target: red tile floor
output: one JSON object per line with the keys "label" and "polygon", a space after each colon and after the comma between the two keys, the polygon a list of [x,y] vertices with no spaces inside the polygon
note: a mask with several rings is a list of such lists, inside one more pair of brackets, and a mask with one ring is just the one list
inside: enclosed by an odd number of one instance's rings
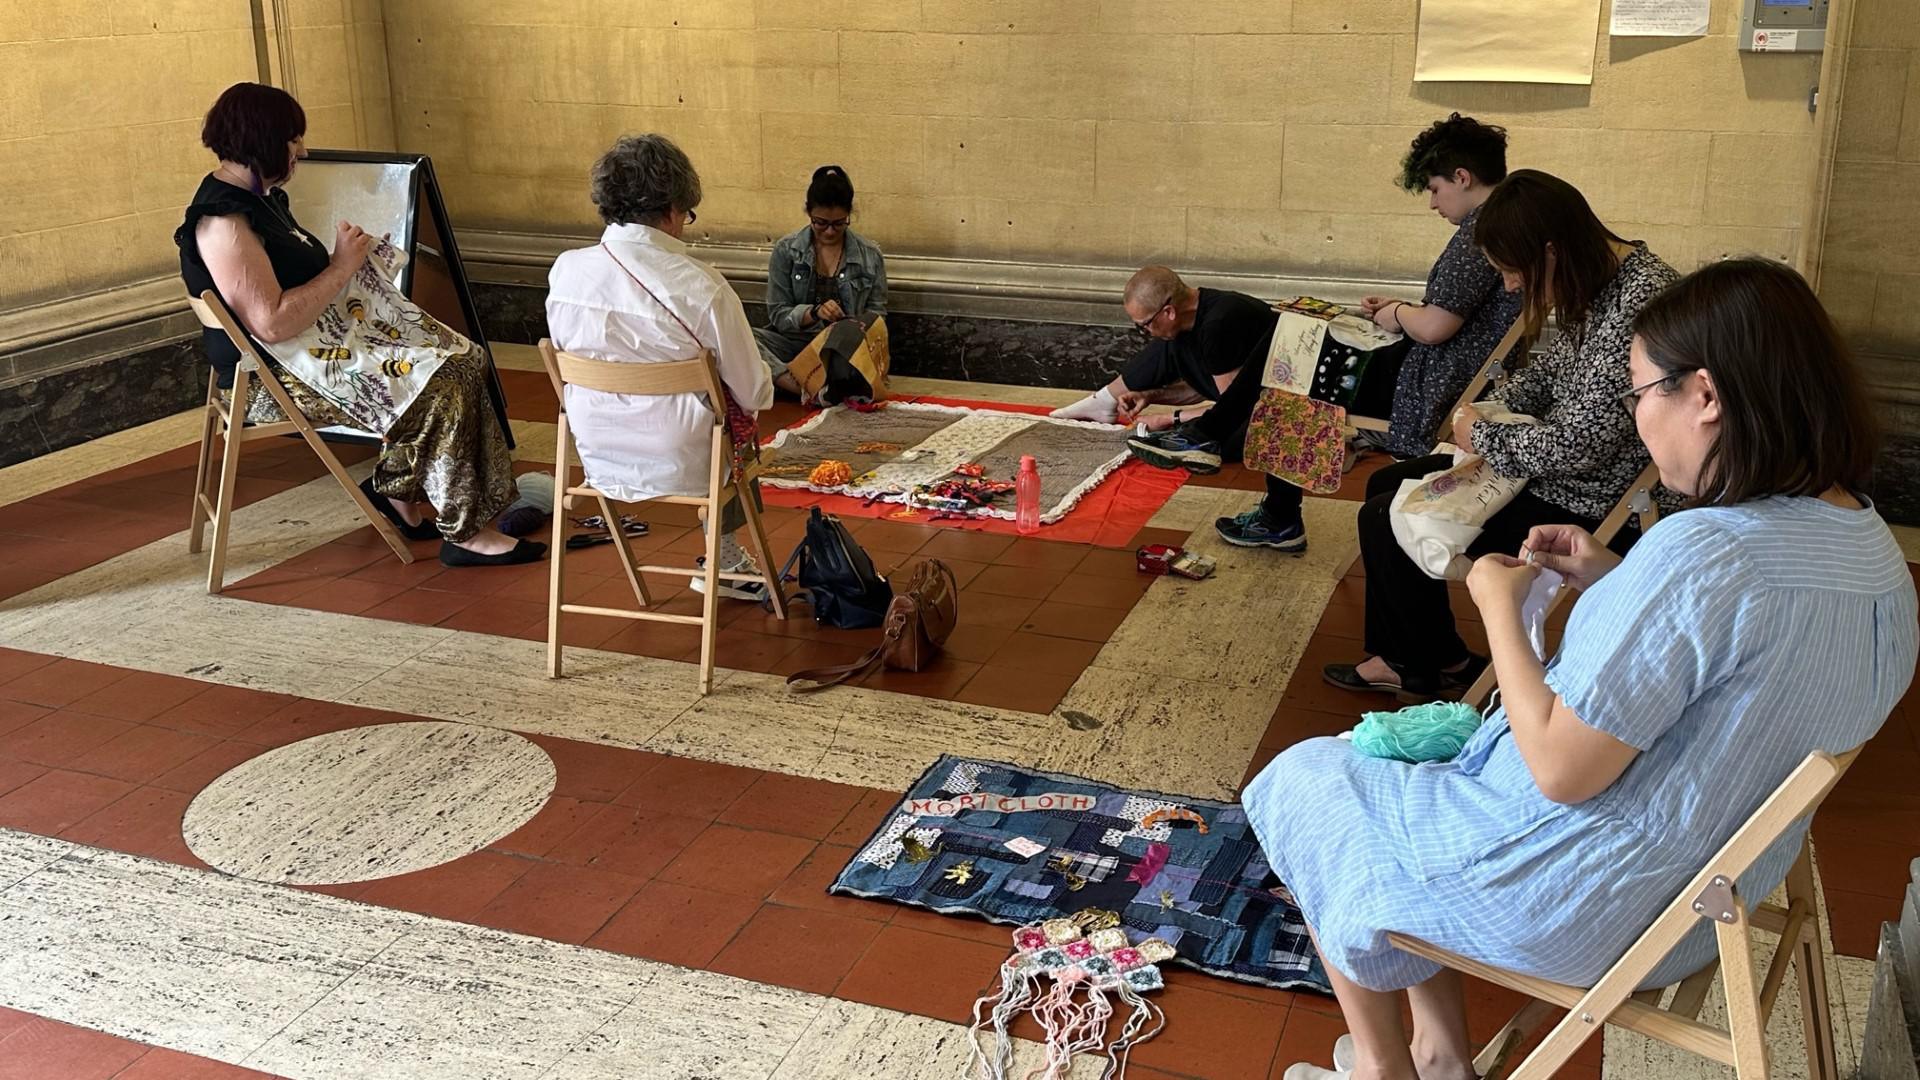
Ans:
{"label": "red tile floor", "polygon": [[[523,827],[488,849],[421,873],[323,890],[357,900],[548,937],[961,1022],[1009,948],[1004,928],[825,894],[824,889],[898,794],[532,735],[556,760],[559,784],[551,803]],[[0,649],[0,825],[195,866],[178,829],[188,799],[220,773],[266,749],[319,733],[409,716]],[[858,526],[857,536],[881,556],[939,555],[966,568],[963,632],[945,674],[898,688],[926,695],[1046,712],[1140,593],[1122,553],[877,521]],[[1909,698],[1816,819],[1816,832],[1839,951],[1870,957],[1876,923],[1895,914],[1907,861],[1920,851],[1920,800],[1909,783],[1920,763],[1920,698]],[[364,531],[246,581],[231,596],[534,637],[545,578],[524,572],[441,574],[431,560],[402,568]],[[6,597],[179,530],[193,462],[191,449],[171,452],[9,507],[0,537],[0,595]],[[1342,1025],[1332,1001],[1174,971],[1161,1001],[1172,1020],[1165,1034],[1136,1052],[1138,1078],[1275,1078],[1293,1060],[1322,1060]],[[245,1076],[251,1073],[0,1010],[0,1077]],[[1320,663],[1357,656],[1363,581],[1356,571],[1338,586],[1248,773],[1294,740],[1347,727],[1359,703],[1319,682]],[[851,644],[813,630],[807,619],[777,628],[748,605],[732,605],[722,662],[772,671],[844,655]],[[301,446],[249,449],[239,496],[248,502],[320,475]],[[1478,1034],[1489,1034],[1517,1005],[1511,994],[1476,985],[1471,1015]],[[662,549],[689,544],[690,523],[662,517],[650,542]],[[608,565],[582,558],[582,593],[606,587]],[[1598,1077],[1597,1041],[1562,1075]],[[1259,478],[1231,469],[1210,483],[1253,490]],[[673,656],[674,642],[644,642],[629,651]],[[641,789],[672,814],[639,807]],[[795,518],[779,515],[776,532],[791,538]],[[614,628],[597,642],[610,648],[629,628]]]}

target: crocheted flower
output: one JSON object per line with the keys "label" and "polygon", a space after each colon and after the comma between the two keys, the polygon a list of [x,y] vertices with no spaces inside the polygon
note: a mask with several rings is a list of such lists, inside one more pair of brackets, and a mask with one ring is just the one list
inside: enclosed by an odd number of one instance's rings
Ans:
{"label": "crocheted flower", "polygon": [[1159,968],[1146,966],[1129,970],[1123,976],[1128,986],[1139,991],[1159,990],[1164,984]]}
{"label": "crocheted flower", "polygon": [[1068,943],[1065,948],[1067,955],[1077,960],[1083,960],[1094,955],[1095,951],[1091,943],[1085,940],[1079,940]]}
{"label": "crocheted flower", "polygon": [[1131,947],[1125,947],[1112,952],[1111,959],[1122,969],[1131,969],[1140,966],[1146,962],[1144,958],[1138,950]]}
{"label": "crocheted flower", "polygon": [[1049,971],[1063,968],[1069,965],[1070,961],[1066,954],[1061,950],[1056,948],[1050,948],[1034,954],[1034,963],[1043,970]]}
{"label": "crocheted flower", "polygon": [[1048,942],[1045,934],[1036,928],[1023,928],[1016,933],[1015,938],[1016,947],[1024,951],[1033,951],[1046,947]]}
{"label": "crocheted flower", "polygon": [[821,487],[841,486],[850,482],[852,478],[851,467],[845,462],[828,459],[820,462],[812,471],[808,479],[809,484]]}
{"label": "crocheted flower", "polygon": [[1094,955],[1083,960],[1080,966],[1091,975],[1098,977],[1115,974],[1116,968],[1112,960],[1106,956]]}

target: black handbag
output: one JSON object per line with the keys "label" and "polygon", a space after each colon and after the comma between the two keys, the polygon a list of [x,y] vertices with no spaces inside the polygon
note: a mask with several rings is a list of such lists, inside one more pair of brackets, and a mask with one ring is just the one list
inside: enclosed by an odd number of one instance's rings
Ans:
{"label": "black handbag", "polygon": [[806,525],[805,535],[782,570],[781,581],[797,580],[801,591],[792,598],[810,603],[817,623],[844,629],[860,629],[881,626],[894,595],[890,583],[876,572],[871,560],[836,516],[823,515],[818,507],[813,507]]}

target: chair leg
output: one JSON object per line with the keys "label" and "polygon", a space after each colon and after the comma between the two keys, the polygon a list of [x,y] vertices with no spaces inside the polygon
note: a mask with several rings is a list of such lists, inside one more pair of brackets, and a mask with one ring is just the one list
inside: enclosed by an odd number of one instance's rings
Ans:
{"label": "chair leg", "polygon": [[764,529],[761,513],[750,496],[753,480],[749,479],[743,483],[736,481],[734,487],[735,497],[740,499],[748,528],[748,537],[752,546],[752,554],[759,564],[775,617],[783,620],[787,618],[787,604],[778,578],[779,568],[773,557]]}
{"label": "chair leg", "polygon": [[[559,678],[562,673],[561,609],[563,593],[563,567],[566,550],[566,517],[562,507],[556,505],[552,518],[552,542],[549,549],[550,579],[548,610],[548,665],[550,678]],[[567,462],[568,420],[565,411],[558,414],[558,451],[555,472],[556,492],[565,493],[569,477]]]}
{"label": "chair leg", "polygon": [[651,608],[653,603],[643,577],[638,571],[634,554],[611,503],[605,495],[597,496],[603,519],[607,522],[612,544],[639,605],[643,609]]}
{"label": "chair leg", "polygon": [[262,383],[305,441],[360,511],[403,564],[411,564],[415,559],[409,546],[389,519],[375,508],[354,480],[271,373],[262,373]]}
{"label": "chair leg", "polygon": [[1704,1005],[1718,971],[1718,964],[1715,960],[1681,982],[1677,988],[1672,1002],[1668,1008],[1669,1012],[1690,1019],[1697,1019]]}
{"label": "chair leg", "polygon": [[208,494],[213,438],[218,428],[219,413],[217,407],[218,398],[217,373],[209,371],[207,403],[203,410],[199,451],[188,541],[189,554],[198,554],[203,548],[203,528],[209,516],[204,501]]}
{"label": "chair leg", "polygon": [[1534,999],[1527,1002],[1484,1046],[1473,1062],[1474,1071],[1487,1080],[1497,1080],[1502,1074],[1513,1049],[1527,1038],[1554,1013],[1555,1009],[1550,1003]]}
{"label": "chair leg", "polygon": [[[222,429],[221,473],[217,500],[214,504],[212,526],[213,532],[209,564],[207,592],[211,595],[218,595],[224,587],[224,565],[228,546],[239,453],[243,440],[241,428],[244,412],[239,408],[229,407],[226,424]],[[233,387],[233,402],[243,401],[250,388],[249,372],[242,369],[236,371]]]}
{"label": "chair leg", "polygon": [[714,656],[720,580],[719,575],[719,558],[720,518],[717,498],[708,504],[707,520],[705,524],[705,560],[703,568],[703,583],[699,691],[702,696],[710,694],[713,680]]}
{"label": "chair leg", "polygon": [[1719,946],[1722,984],[1726,999],[1730,1035],[1738,1080],[1767,1080],[1769,1074],[1765,1033],[1750,947],[1751,932],[1744,903],[1734,903],[1734,921],[1713,921]]}
{"label": "chair leg", "polygon": [[1824,956],[1824,927],[1819,908],[1810,845],[1804,845],[1786,880],[1788,904],[1803,903],[1811,915],[1804,926],[1800,941],[1794,951],[1794,960],[1799,970],[1799,990],[1810,1080],[1839,1080]]}

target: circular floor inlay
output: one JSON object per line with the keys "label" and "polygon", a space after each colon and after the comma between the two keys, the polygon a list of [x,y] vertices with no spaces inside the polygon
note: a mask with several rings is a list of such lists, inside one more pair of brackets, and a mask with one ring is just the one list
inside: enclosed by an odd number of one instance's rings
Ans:
{"label": "circular floor inlay", "polygon": [[268,752],[235,767],[201,791],[187,808],[182,826],[185,841],[195,855],[217,869],[250,879],[289,884],[336,884],[377,879],[435,866],[484,848],[525,823],[545,804],[556,782],[555,765],[543,749],[517,734],[496,729],[446,722],[408,722],[356,728],[309,738]]}

